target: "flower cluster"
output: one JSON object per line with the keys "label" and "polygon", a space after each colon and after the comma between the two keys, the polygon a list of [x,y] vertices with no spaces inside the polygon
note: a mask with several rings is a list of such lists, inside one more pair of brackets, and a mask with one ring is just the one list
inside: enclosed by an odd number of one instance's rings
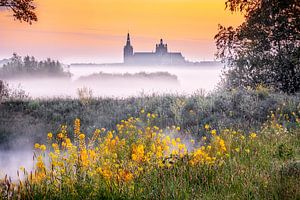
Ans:
{"label": "flower cluster", "polygon": [[[170,168],[176,165],[176,160],[185,159],[189,165],[193,166],[202,165],[222,165],[229,156],[233,153],[237,153],[240,148],[241,141],[246,138],[235,131],[225,130],[219,133],[215,129],[211,129],[209,125],[205,125],[204,129],[208,134],[198,140],[194,139],[187,140],[182,137],[178,137],[181,132],[180,127],[173,126],[163,130],[156,126],[152,126],[149,122],[157,117],[157,115],[146,113],[147,123],[138,118],[131,117],[127,120],[123,120],[116,126],[116,130],[96,129],[91,137],[87,137],[81,130],[81,124],[79,119],[75,119],[73,140],[68,135],[66,125],[61,126],[61,130],[56,135],[51,133],[47,134],[49,148],[42,144],[35,144],[37,158],[34,174],[30,177],[33,182],[44,181],[54,183],[57,185],[69,183],[69,187],[76,187],[71,183],[76,183],[79,177],[90,180],[102,178],[107,184],[122,185],[132,185],[133,181],[143,174],[148,173],[155,169],[162,168]],[[252,140],[256,138],[256,133],[251,133],[248,139]],[[249,149],[244,150],[249,153]]]}

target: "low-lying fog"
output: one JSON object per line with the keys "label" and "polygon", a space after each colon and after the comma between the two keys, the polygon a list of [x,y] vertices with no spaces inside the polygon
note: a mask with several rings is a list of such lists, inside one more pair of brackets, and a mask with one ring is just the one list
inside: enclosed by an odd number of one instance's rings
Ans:
{"label": "low-lying fog", "polygon": [[[20,171],[20,167],[24,167],[29,173],[33,167],[33,151],[28,149],[29,150],[10,150],[0,151],[0,179],[7,175],[13,179],[14,180],[18,180],[17,171]],[[23,173],[19,173],[21,179]]]}
{"label": "low-lying fog", "polygon": [[[104,66],[82,65],[71,66],[65,69],[69,71],[73,74],[71,80],[64,79],[36,78],[32,78],[8,80],[7,82],[14,87],[17,87],[20,83],[22,88],[32,97],[78,97],[77,90],[79,88],[87,87],[93,91],[93,96],[112,97],[121,97],[136,96],[142,94],[150,94],[155,93],[159,94],[166,93],[191,94],[199,90],[212,91],[220,80],[222,66],[202,66],[198,67],[192,66],[156,67],[148,67]],[[163,72],[167,72],[171,75],[175,75],[178,80],[159,78],[138,78],[132,77],[127,79],[123,77],[117,76],[112,79],[104,79],[100,77],[98,81],[85,79],[85,81],[78,81],[79,77],[88,76],[94,73],[101,73],[108,74],[134,74],[142,72],[148,73]]]}
{"label": "low-lying fog", "polygon": [[[5,80],[11,85],[16,87],[21,83],[21,88],[27,92],[32,97],[41,97],[45,98],[50,97],[78,97],[77,88],[87,87],[93,91],[93,96],[123,97],[132,96],[136,96],[142,94],[150,94],[155,93],[160,94],[164,93],[191,94],[200,90],[212,91],[220,80],[222,71],[222,66],[206,66],[196,67],[192,66],[172,67],[136,67],[114,66],[83,66],[72,66],[66,69],[70,71],[73,75],[71,79],[37,78],[28,78],[9,80]],[[20,166],[24,166],[29,171],[32,167],[32,150],[23,151],[13,150],[0,152],[0,178],[7,174],[16,179],[16,172]],[[102,74],[86,78],[82,78],[102,71]],[[146,75],[152,73],[156,74],[152,76]],[[169,72],[167,73],[154,73],[156,72]]]}

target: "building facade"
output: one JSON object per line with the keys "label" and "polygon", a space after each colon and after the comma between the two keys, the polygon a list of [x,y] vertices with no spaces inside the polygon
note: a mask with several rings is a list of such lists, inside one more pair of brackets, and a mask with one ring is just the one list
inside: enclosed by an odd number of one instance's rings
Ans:
{"label": "building facade", "polygon": [[156,47],[155,52],[134,52],[131,44],[129,32],[127,35],[127,39],[126,44],[124,47],[124,64],[133,65],[182,65],[187,64],[187,62],[180,52],[168,52],[168,49],[167,44],[164,44],[162,39],[161,39],[159,44],[156,44]]}

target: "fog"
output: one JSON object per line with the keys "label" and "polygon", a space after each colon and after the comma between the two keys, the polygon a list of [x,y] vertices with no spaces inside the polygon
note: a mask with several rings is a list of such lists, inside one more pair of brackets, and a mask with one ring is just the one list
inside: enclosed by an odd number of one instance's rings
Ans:
{"label": "fog", "polygon": [[[31,170],[33,166],[33,151],[31,150],[8,150],[4,151],[0,151],[0,179],[7,175],[13,179],[13,180],[17,180],[18,176],[17,175],[17,171],[20,171],[20,167],[24,167],[27,171]],[[21,179],[23,173],[19,172],[20,177]]]}
{"label": "fog", "polygon": [[[78,98],[78,88],[86,87],[93,91],[93,97],[124,97],[150,94],[154,93],[159,94],[169,93],[170,94],[192,94],[200,90],[208,92],[213,90],[221,79],[223,66],[208,66],[194,67],[196,66],[152,67],[100,66],[88,65],[72,65],[64,69],[73,74],[71,78],[47,78],[43,77],[27,78],[22,78],[6,80],[11,87],[16,87],[21,84],[21,88],[33,98],[71,97]],[[33,163],[32,158],[34,152],[31,149],[23,151],[17,150],[0,151],[0,178],[7,174],[16,180],[17,170],[22,166],[29,170],[32,168]],[[99,72],[103,73],[101,77],[86,77]],[[169,72],[167,73],[158,73],[149,78],[147,75],[156,72]],[[146,76],[135,76],[141,72],[145,72]],[[112,77],[111,79],[106,77]]]}
{"label": "fog", "polygon": [[[220,80],[222,68],[222,66],[200,66],[202,67],[188,66],[160,67],[147,67],[105,66],[83,65],[72,65],[64,69],[73,74],[70,80],[66,79],[44,78],[26,78],[9,80],[7,81],[12,87],[16,87],[20,84],[22,89],[24,89],[32,98],[41,97],[45,98],[58,97],[78,97],[77,90],[79,88],[87,87],[93,91],[93,96],[110,97],[120,97],[137,96],[141,94],[150,94],[154,93],[159,94],[167,93],[184,94],[191,94],[196,92],[199,90],[212,91]],[[123,74],[135,74],[141,72],[149,73],[162,72],[166,72],[177,77],[177,81],[160,77],[153,78],[136,78],[132,77],[128,79],[120,76]],[[100,77],[97,81],[93,80],[89,81],[87,77],[85,81],[78,81],[79,78],[83,76],[88,76],[94,73],[117,74],[117,76],[112,79],[104,79]]]}

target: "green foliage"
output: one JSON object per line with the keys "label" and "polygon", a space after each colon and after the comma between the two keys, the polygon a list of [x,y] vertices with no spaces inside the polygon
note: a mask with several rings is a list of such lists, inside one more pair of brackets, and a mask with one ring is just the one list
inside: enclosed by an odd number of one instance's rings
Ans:
{"label": "green foliage", "polygon": [[218,49],[217,56],[223,60],[229,67],[226,76],[225,86],[230,87],[245,87],[249,86],[255,88],[259,85],[267,86],[275,89],[289,93],[300,92],[300,28],[300,1],[296,0],[256,0],[252,1],[234,0],[226,0],[226,7],[233,12],[243,12],[246,21],[236,28],[219,26],[219,33],[215,36],[216,44]]}
{"label": "green foliage", "polygon": [[[52,127],[59,127],[60,123],[71,125],[76,117],[80,118],[84,124],[83,129],[84,132],[91,133],[94,127],[103,127],[107,129],[114,129],[117,122],[130,116],[139,117],[142,109],[146,112],[158,114],[161,120],[155,120],[154,124],[162,128],[176,124],[186,131],[195,136],[200,136],[204,135],[203,128],[205,124],[210,124],[214,129],[230,128],[230,127],[247,131],[256,130],[267,120],[267,115],[272,111],[276,111],[277,107],[282,106],[283,114],[289,115],[292,120],[286,126],[295,128],[293,112],[298,115],[297,111],[299,108],[300,99],[299,95],[291,96],[278,93],[255,91],[257,90],[233,90],[231,91],[222,91],[206,95],[196,94],[191,96],[165,95],[161,96],[157,95],[120,99],[106,98],[89,98],[87,102],[80,99],[59,99],[13,100],[5,101],[1,104],[0,115],[0,135],[8,135],[10,136],[1,137],[6,139],[18,137],[31,138],[33,142],[38,142],[43,139],[46,133],[42,130],[56,131]],[[9,144],[7,140],[0,140],[1,148],[8,148]]]}
{"label": "green foliage", "polygon": [[281,200],[282,199],[300,199],[300,195],[299,191],[300,185],[299,179],[300,181],[300,161],[298,160],[299,161],[294,161],[288,162],[284,165],[280,171],[281,174],[279,191]]}
{"label": "green foliage", "polygon": [[277,153],[278,157],[284,160],[287,160],[293,157],[294,157],[294,152],[292,148],[289,144],[281,144],[278,146]]}

